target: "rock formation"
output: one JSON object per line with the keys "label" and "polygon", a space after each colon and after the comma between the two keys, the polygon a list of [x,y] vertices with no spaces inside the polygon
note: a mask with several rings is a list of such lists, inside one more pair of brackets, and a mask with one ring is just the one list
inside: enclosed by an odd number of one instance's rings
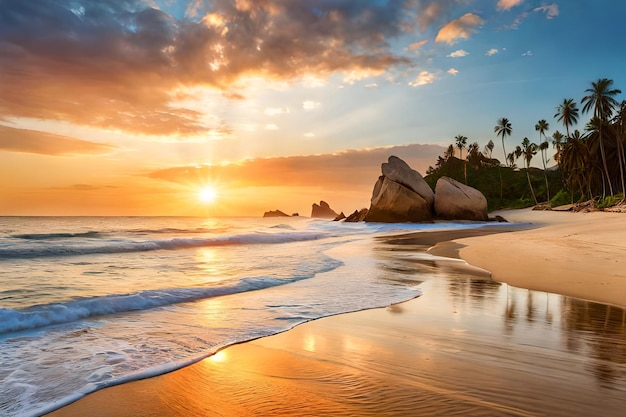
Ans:
{"label": "rock formation", "polygon": [[[431,221],[435,218],[450,220],[464,220],[487,221],[487,200],[481,192],[448,177],[442,177],[438,181],[434,192],[419,173],[411,168],[407,163],[395,156],[390,156],[387,162],[381,165],[382,175],[375,184],[369,209],[363,220],[370,222],[424,222]],[[346,221],[356,214],[355,211]]]}
{"label": "rock formation", "polygon": [[360,210],[356,210],[345,219],[345,222],[359,222],[364,221],[368,213],[368,208],[364,208]]}
{"label": "rock formation", "polygon": [[432,220],[432,205],[419,194],[413,190],[403,185],[388,178],[383,175],[379,179],[374,188],[370,208],[364,220],[368,222],[385,222],[389,223],[400,222],[422,222]]}
{"label": "rock formation", "polygon": [[289,215],[279,210],[275,210],[273,211],[268,211],[264,213],[263,217],[289,217]]}
{"label": "rock formation", "polygon": [[473,188],[448,177],[442,177],[436,182],[435,193],[435,200],[434,207],[437,218],[452,220],[465,220],[488,221],[487,201],[483,194],[479,191]]}
{"label": "rock formation", "polygon": [[434,204],[435,194],[423,178],[420,173],[414,170],[403,160],[395,156],[390,156],[387,163],[383,163],[381,167],[382,175],[388,179],[409,188],[411,190],[418,194],[431,206]]}
{"label": "rock formation", "polygon": [[344,213],[342,211],[340,214],[333,219],[333,221],[340,221],[345,219],[346,217]]}
{"label": "rock formation", "polygon": [[312,206],[312,211],[311,218],[325,218],[332,219],[337,218],[338,214],[330,208],[330,206],[324,201],[320,201],[319,205],[315,203]]}
{"label": "rock formation", "polygon": [[422,222],[432,220],[434,193],[418,172],[412,169],[402,160],[395,156],[390,156],[387,163],[383,163],[381,167],[382,175],[374,186],[370,208],[364,220],[370,222]]}

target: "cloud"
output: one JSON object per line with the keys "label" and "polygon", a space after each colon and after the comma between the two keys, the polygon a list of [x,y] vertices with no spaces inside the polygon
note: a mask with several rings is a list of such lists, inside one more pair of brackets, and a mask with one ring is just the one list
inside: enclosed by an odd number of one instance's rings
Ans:
{"label": "cloud", "polygon": [[84,154],[89,155],[110,153],[116,149],[116,147],[106,144],[97,143],[35,130],[21,129],[0,125],[0,150],[12,152],[18,152],[57,156],[62,155],[77,155]]}
{"label": "cloud", "polygon": [[554,4],[538,7],[532,10],[535,12],[545,12],[546,14],[546,18],[548,19],[552,19],[557,16],[559,15],[559,8],[557,4],[553,3]]}
{"label": "cloud", "polygon": [[265,126],[265,130],[274,131],[279,130],[278,126],[275,124],[268,124]]}
{"label": "cloud", "polygon": [[195,183],[198,178],[220,178],[221,187],[229,187],[237,184],[248,186],[271,186],[348,187],[352,190],[356,186],[363,190],[364,194],[369,196],[373,186],[380,173],[380,164],[386,161],[390,155],[396,155],[403,159],[422,174],[446,149],[437,145],[414,144],[410,145],[362,150],[351,150],[334,154],[265,158],[247,160],[240,163],[221,166],[183,166],[164,169],[144,174],[148,177],[181,184]]}
{"label": "cloud", "polygon": [[435,39],[435,42],[444,42],[451,45],[455,43],[457,39],[467,39],[475,32],[477,27],[483,23],[483,19],[472,13],[468,13],[459,18],[451,21],[444,25],[439,31]]}
{"label": "cloud", "polygon": [[274,116],[291,113],[289,112],[291,111],[287,108],[266,108],[264,111],[265,114],[269,116]]}
{"label": "cloud", "polygon": [[306,111],[311,111],[316,109],[320,107],[321,105],[321,103],[309,100],[303,102],[303,109]]}
{"label": "cloud", "polygon": [[498,0],[497,6],[497,10],[503,11],[508,10],[521,4],[524,0]]}
{"label": "cloud", "polygon": [[470,54],[466,51],[462,49],[460,49],[458,50],[453,52],[447,55],[447,57],[453,58],[464,57]]}
{"label": "cloud", "polygon": [[195,135],[209,131],[228,134],[231,129],[222,119],[212,124],[203,112],[177,104],[192,98],[179,91],[180,87],[205,86],[223,92],[226,97],[241,98],[239,88],[246,79],[294,80],[312,76],[322,79],[338,74],[364,77],[398,68],[405,69],[413,65],[409,59],[394,52],[391,43],[413,29],[419,5],[402,1],[392,2],[350,2],[335,0],[308,2],[275,0],[251,1],[192,1],[187,8],[185,17],[178,18],[162,10],[148,7],[158,2],[141,0],[74,0],[70,1],[12,1],[3,3],[0,23],[0,114],[13,117],[57,120],[82,125],[141,134],[178,136]]}
{"label": "cloud", "polygon": [[499,50],[495,48],[491,48],[493,49],[488,50],[485,55],[490,56],[492,56],[500,52],[499,51]]}
{"label": "cloud", "polygon": [[436,75],[425,70],[422,70],[418,75],[414,81],[410,82],[409,81],[409,86],[416,87],[432,83],[436,80]]}
{"label": "cloud", "polygon": [[452,75],[456,75],[460,72],[459,71],[453,68],[450,68],[447,72]]}
{"label": "cloud", "polygon": [[376,83],[369,83],[371,84],[366,84],[364,87],[368,89],[376,89],[380,86]]}
{"label": "cloud", "polygon": [[110,185],[99,185],[85,184],[79,183],[81,184],[74,184],[69,186],[63,187],[53,187],[52,189],[66,190],[75,191],[100,191],[106,189],[116,189],[121,187]]}
{"label": "cloud", "polygon": [[304,134],[304,137],[308,138],[312,138],[316,136],[313,132],[308,132]]}
{"label": "cloud", "polygon": [[523,53],[522,52],[522,56],[532,56],[533,54],[534,53],[530,50],[527,51]]}
{"label": "cloud", "polygon": [[417,42],[413,43],[408,46],[408,49],[414,51],[420,48],[429,42],[427,41],[429,40],[424,40]]}

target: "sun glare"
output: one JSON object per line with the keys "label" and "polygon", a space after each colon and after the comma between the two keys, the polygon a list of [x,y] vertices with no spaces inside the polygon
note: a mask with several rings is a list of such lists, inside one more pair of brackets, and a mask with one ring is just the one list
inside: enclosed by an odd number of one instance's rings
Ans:
{"label": "sun glare", "polygon": [[207,204],[213,203],[216,199],[217,195],[215,188],[211,187],[204,187],[199,191],[198,196],[201,202]]}

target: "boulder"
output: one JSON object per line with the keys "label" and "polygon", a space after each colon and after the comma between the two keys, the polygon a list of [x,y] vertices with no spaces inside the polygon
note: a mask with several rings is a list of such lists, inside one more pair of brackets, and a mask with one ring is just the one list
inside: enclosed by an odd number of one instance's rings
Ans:
{"label": "boulder", "polygon": [[338,216],[333,219],[333,221],[340,221],[346,219],[346,217],[344,213],[342,211]]}
{"label": "boulder", "polygon": [[264,213],[263,217],[289,217],[287,214],[279,210],[275,210],[273,211],[268,211]]}
{"label": "boulder", "polygon": [[466,185],[448,177],[442,177],[436,182],[435,193],[435,213],[438,218],[450,220],[463,220],[484,221],[488,220],[487,200],[481,192],[474,188]]}
{"label": "boulder", "polygon": [[327,218],[332,219],[337,218],[338,214],[330,208],[330,206],[324,201],[320,201],[319,205],[315,203],[312,206],[312,211],[311,218]]}
{"label": "boulder", "polygon": [[345,222],[358,222],[365,221],[366,217],[368,213],[368,208],[364,208],[360,210],[356,210],[345,219]]}
{"label": "boulder", "polygon": [[381,167],[382,171],[382,175],[390,180],[405,186],[421,196],[431,207],[434,203],[435,195],[430,187],[423,178],[420,173],[414,170],[403,160],[395,156],[390,156],[387,163],[383,163]]}
{"label": "boulder", "polygon": [[379,178],[374,187],[370,208],[365,218],[366,222],[385,222],[389,223],[400,222],[422,222],[432,220],[432,215],[431,204],[419,194],[412,189],[402,184],[391,180],[384,175]]}

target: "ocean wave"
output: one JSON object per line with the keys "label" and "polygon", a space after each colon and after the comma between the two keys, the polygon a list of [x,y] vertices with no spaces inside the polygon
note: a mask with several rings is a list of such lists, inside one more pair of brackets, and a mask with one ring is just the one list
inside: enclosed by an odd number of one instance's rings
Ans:
{"label": "ocean wave", "polygon": [[101,236],[101,233],[96,231],[88,231],[90,232],[70,233],[38,233],[22,234],[12,235],[11,237],[18,239],[31,240],[52,240],[74,238],[95,238]]}
{"label": "ocean wave", "polygon": [[[55,325],[70,323],[90,318],[129,312],[146,310],[221,296],[258,290],[277,286],[304,279],[309,278],[315,274],[292,277],[294,279],[283,279],[271,277],[247,277],[231,285],[207,288],[181,288],[157,290],[147,290],[131,294],[113,295],[102,296],[46,305],[33,306],[26,310],[17,310],[0,308],[0,334],[37,329]],[[327,265],[326,269],[333,269],[340,265],[338,260]]]}
{"label": "ocean wave", "polygon": [[39,246],[12,246],[0,248],[0,259],[16,259],[46,257],[58,257],[97,254],[107,254],[141,252],[160,250],[172,250],[188,248],[229,245],[262,244],[276,244],[319,239],[330,236],[326,232],[294,232],[272,233],[257,233],[221,236],[209,238],[187,238],[155,239],[142,241],[126,240],[112,240],[96,243],[83,241],[78,244],[68,243],[63,243],[55,245]]}

